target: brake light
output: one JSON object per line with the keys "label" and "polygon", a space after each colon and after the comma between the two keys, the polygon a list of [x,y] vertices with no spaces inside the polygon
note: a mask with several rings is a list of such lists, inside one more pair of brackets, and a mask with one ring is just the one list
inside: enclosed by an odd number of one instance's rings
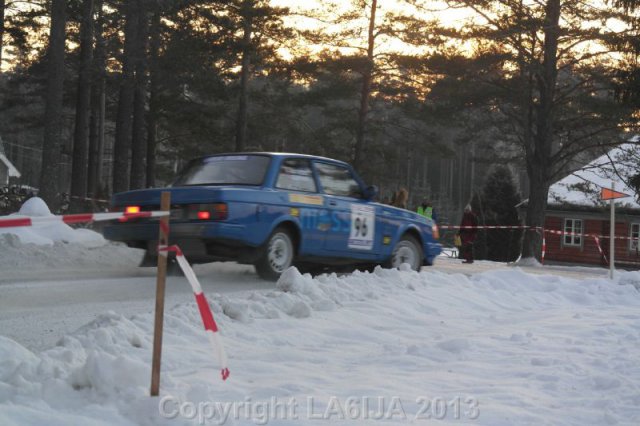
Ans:
{"label": "brake light", "polygon": [[127,206],[125,209],[125,213],[128,214],[133,214],[140,213],[140,206]]}
{"label": "brake light", "polygon": [[226,220],[228,217],[228,207],[226,203],[214,203],[210,204],[195,204],[189,206],[189,212],[188,216],[191,220],[195,219],[200,220]]}
{"label": "brake light", "polygon": [[439,231],[439,230],[438,226],[434,224],[432,227],[432,234],[433,238],[437,240],[438,239],[440,238]]}

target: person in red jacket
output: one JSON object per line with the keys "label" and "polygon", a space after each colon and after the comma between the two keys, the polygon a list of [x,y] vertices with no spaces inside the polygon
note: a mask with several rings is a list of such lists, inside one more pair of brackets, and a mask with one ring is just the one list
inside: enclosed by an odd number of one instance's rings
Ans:
{"label": "person in red jacket", "polygon": [[473,244],[476,238],[478,230],[476,228],[478,224],[477,217],[473,212],[470,205],[466,205],[464,212],[459,233],[462,245],[461,248],[461,254],[464,259],[462,263],[473,263]]}

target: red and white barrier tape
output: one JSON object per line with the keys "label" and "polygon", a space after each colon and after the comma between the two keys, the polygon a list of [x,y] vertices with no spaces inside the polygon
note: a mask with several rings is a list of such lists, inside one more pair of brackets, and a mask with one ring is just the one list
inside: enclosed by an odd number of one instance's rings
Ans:
{"label": "red and white barrier tape", "polygon": [[[573,233],[560,230],[556,230],[544,229],[540,227],[526,226],[511,226],[489,225],[464,226],[444,225],[438,225],[439,229],[449,229],[470,230],[477,229],[475,230],[486,229],[512,229],[529,230],[546,233],[550,233],[558,235],[569,236],[578,236],[603,239],[601,238],[609,239],[611,236],[603,235],[582,233]],[[640,237],[620,236],[615,236],[614,239],[627,240],[640,240]]]}
{"label": "red and white barrier tape", "polygon": [[172,252],[176,253],[176,259],[190,284],[194,293],[195,297],[206,333],[210,343],[217,355],[221,368],[221,378],[226,381],[230,374],[228,367],[227,357],[219,334],[217,325],[214,319],[207,300],[203,292],[200,284],[193,270],[180,249],[176,244],[169,246],[162,246],[158,248],[158,252]]}
{"label": "red and white barrier tape", "polygon": [[609,264],[609,262],[601,246],[599,237],[595,236],[594,235],[594,240],[599,251],[601,255],[604,259],[607,264]]}
{"label": "red and white barrier tape", "polygon": [[34,226],[43,224],[60,223],[72,224],[77,223],[87,223],[97,221],[119,220],[124,222],[132,219],[167,216],[171,213],[163,211],[144,211],[146,212],[132,213],[119,212],[103,213],[75,214],[56,216],[57,215],[47,216],[30,217],[22,216],[8,216],[0,217],[0,228],[15,227],[23,227]]}
{"label": "red and white barrier tape", "polygon": [[522,225],[487,225],[465,226],[443,225],[438,225],[438,228],[443,229],[461,229],[465,230],[476,229],[536,229],[535,227],[531,227]]}

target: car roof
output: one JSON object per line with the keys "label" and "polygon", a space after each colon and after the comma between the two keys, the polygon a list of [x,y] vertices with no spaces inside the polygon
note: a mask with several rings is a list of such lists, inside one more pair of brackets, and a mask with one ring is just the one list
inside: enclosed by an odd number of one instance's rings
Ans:
{"label": "car roof", "polygon": [[199,158],[205,158],[219,156],[244,155],[261,155],[275,157],[283,157],[302,158],[324,160],[339,163],[345,165],[350,165],[343,161],[321,156],[312,155],[306,154],[293,153],[275,152],[255,152],[232,152],[206,155]]}

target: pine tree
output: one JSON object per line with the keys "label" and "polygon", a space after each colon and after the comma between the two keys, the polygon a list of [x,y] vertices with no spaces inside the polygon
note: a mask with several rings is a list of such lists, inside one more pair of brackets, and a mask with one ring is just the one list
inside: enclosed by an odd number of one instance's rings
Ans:
{"label": "pine tree", "polygon": [[139,189],[144,187],[146,183],[146,168],[145,163],[146,159],[147,139],[145,138],[146,100],[147,96],[148,40],[148,13],[145,0],[141,0],[137,2],[137,16],[138,20],[136,36],[134,44],[135,78],[135,83],[133,107],[133,111],[131,151],[131,174],[130,185],[131,189]]}
{"label": "pine tree", "polygon": [[122,7],[125,13],[124,34],[124,44],[121,62],[122,68],[119,85],[119,94],[113,157],[113,192],[121,192],[130,189],[130,160],[133,116],[135,89],[135,45],[137,36],[138,24],[139,0],[125,1]]}
{"label": "pine tree", "polygon": [[235,61],[240,67],[240,71],[237,77],[238,85],[238,106],[235,123],[235,151],[241,151],[246,148],[248,141],[250,95],[251,79],[260,73],[268,73],[270,68],[279,62],[280,55],[277,50],[293,37],[292,31],[285,25],[283,19],[289,15],[289,9],[272,5],[268,0],[232,0],[220,2],[221,10],[228,14],[229,19],[226,23],[226,29],[231,36],[228,42],[231,49],[231,54],[237,57]]}
{"label": "pine tree", "polygon": [[78,74],[77,89],[75,127],[72,160],[71,189],[71,202],[70,207],[72,211],[81,211],[84,204],[84,199],[87,195],[88,165],[88,144],[90,119],[91,83],[91,76],[93,56],[94,12],[94,0],[82,0],[82,18],[80,29],[80,62]]}
{"label": "pine tree", "polygon": [[[516,206],[521,201],[516,189],[510,170],[504,166],[497,166],[487,178],[483,188],[484,212],[486,225],[514,226],[519,224],[518,212]],[[521,231],[502,229],[492,229],[487,231],[487,258],[494,261],[507,262],[516,260],[520,253],[520,243]]]}
{"label": "pine tree", "polygon": [[59,195],[60,169],[60,158],[62,142],[62,127],[63,123],[62,119],[64,84],[65,48],[66,33],[65,29],[66,21],[66,0],[52,0],[51,11],[51,23],[48,49],[47,54],[47,85],[44,121],[44,135],[42,155],[42,166],[40,176],[40,188],[39,195],[49,206],[52,211],[57,211],[62,202]]}
{"label": "pine tree", "polygon": [[6,0],[0,0],[0,74],[2,74],[3,62],[4,35],[5,29],[5,16]]}
{"label": "pine tree", "polygon": [[[546,0],[540,3],[527,4],[505,0],[478,2],[474,0],[452,0],[451,5],[470,7],[483,15],[485,21],[480,24],[471,22],[461,30],[451,29],[450,34],[459,36],[461,40],[472,40],[473,51],[471,60],[458,59],[466,73],[459,79],[472,89],[465,107],[476,111],[474,119],[483,121],[486,127],[494,127],[496,136],[504,144],[519,144],[523,153],[529,180],[526,226],[535,227],[543,226],[549,187],[568,172],[568,165],[576,156],[596,147],[610,146],[620,142],[620,134],[628,122],[632,110],[615,103],[613,79],[617,71],[617,64],[606,51],[593,51],[585,48],[589,43],[605,45],[617,36],[600,27],[584,24],[603,22],[617,15],[606,9],[597,8],[578,0]],[[539,255],[541,239],[538,233],[528,232],[523,239],[523,258]]]}
{"label": "pine tree", "polygon": [[95,23],[94,34],[95,32],[95,52],[92,65],[91,110],[90,122],[87,185],[87,193],[89,197],[97,198],[98,188],[101,183],[103,174],[103,157],[105,137],[106,107],[106,45],[104,35],[105,14],[103,0],[96,0],[97,17]]}

